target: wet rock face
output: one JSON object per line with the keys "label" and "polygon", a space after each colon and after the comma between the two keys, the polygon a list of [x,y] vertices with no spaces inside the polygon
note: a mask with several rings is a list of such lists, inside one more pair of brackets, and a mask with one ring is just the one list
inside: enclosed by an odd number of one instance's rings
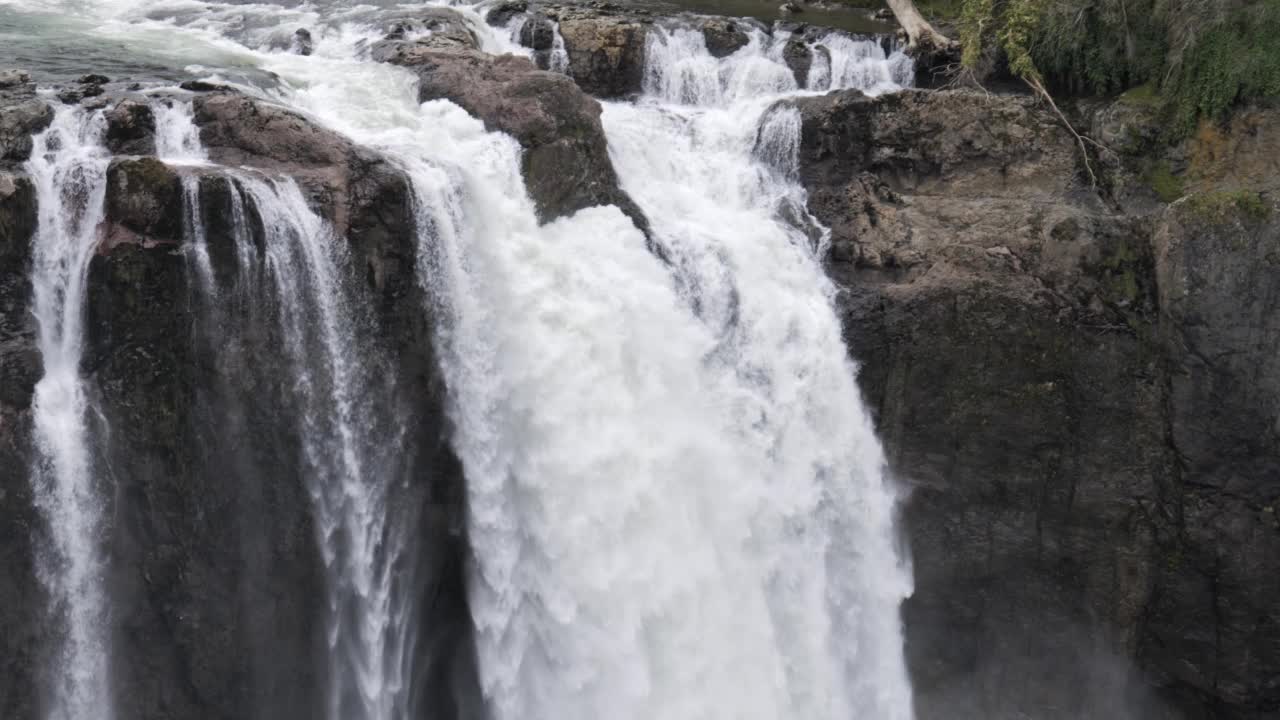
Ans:
{"label": "wet rock face", "polygon": [[38,711],[34,692],[39,653],[43,639],[45,597],[33,562],[40,535],[40,520],[34,506],[27,474],[30,463],[28,440],[31,431],[29,410],[35,385],[41,374],[40,356],[37,347],[35,322],[30,307],[31,290],[28,275],[30,263],[30,239],[37,221],[34,187],[24,175],[0,171],[0,651],[0,716],[17,718],[36,717]]}
{"label": "wet rock face", "polygon": [[211,160],[226,166],[256,168],[268,174],[285,173],[298,181],[315,211],[332,223],[339,234],[360,238],[370,234],[385,238],[393,236],[404,242],[413,225],[408,220],[408,180],[381,155],[355,144],[340,134],[314,124],[306,117],[278,105],[222,90],[196,96],[193,116]]}
{"label": "wet rock face", "polygon": [[193,106],[195,123],[200,127],[202,141],[214,162],[231,166],[247,164],[279,169],[333,166],[343,164],[353,150],[351,142],[336,133],[317,126],[298,112],[232,92],[214,92],[195,97]]}
{"label": "wet rock face", "polygon": [[520,44],[537,52],[544,52],[549,51],[554,47],[555,29],[551,21],[546,16],[537,15],[529,18],[521,28],[519,39]]}
{"label": "wet rock face", "polygon": [[1237,203],[1234,195],[1209,192],[1174,204],[1159,220],[1153,236],[1161,312],[1159,340],[1170,365],[1167,381],[1167,436],[1178,461],[1169,487],[1170,509],[1178,512],[1177,532],[1162,549],[1153,601],[1149,607],[1141,655],[1163,681],[1213,699],[1230,708],[1251,711],[1264,718],[1280,709],[1280,494],[1280,333],[1275,318],[1280,299],[1280,207],[1270,198]]}
{"label": "wet rock face", "polygon": [[603,98],[618,98],[637,93],[641,90],[644,76],[644,56],[649,24],[633,17],[584,13],[562,12],[558,23],[569,59],[568,74],[586,93]]}
{"label": "wet rock face", "polygon": [[619,187],[616,174],[609,159],[598,102],[584,94],[570,79],[558,74],[539,70],[526,59],[510,55],[495,57],[473,52],[435,51],[419,55],[408,66],[420,73],[420,100],[449,99],[484,121],[488,128],[510,134],[525,148],[521,163],[528,190],[535,203],[542,223],[595,205],[616,204],[645,229],[642,213]]}
{"label": "wet rock face", "polygon": [[24,162],[29,158],[32,148],[32,135],[48,126],[54,115],[53,109],[36,95],[36,89],[27,73],[15,70],[0,71],[0,164],[15,164]]}
{"label": "wet rock face", "polygon": [[104,116],[107,123],[105,142],[108,148],[113,154],[124,155],[146,155],[155,153],[155,119],[153,111],[147,103],[138,100],[126,99],[119,102],[104,112]]}
{"label": "wet rock face", "polygon": [[145,157],[137,159],[116,160],[107,168],[106,219],[108,223],[104,239],[104,251],[110,251],[120,244],[154,244],[158,243],[179,244],[183,237],[183,208],[181,183],[176,171],[153,157]]}
{"label": "wet rock face", "polygon": [[485,22],[491,26],[502,27],[511,22],[514,18],[527,12],[529,5],[525,0],[510,0],[500,3],[489,9],[485,16]]}
{"label": "wet rock face", "polygon": [[730,55],[748,44],[749,38],[742,26],[743,22],[725,18],[713,18],[704,22],[701,27],[707,48],[711,55],[720,58]]}
{"label": "wet rock face", "polygon": [[412,16],[396,21],[384,39],[371,47],[371,57],[376,61],[404,64],[418,52],[436,49],[479,49],[480,41],[460,13],[449,8],[437,7],[413,12]]}
{"label": "wet rock face", "polygon": [[101,96],[106,92],[105,85],[111,81],[106,76],[95,74],[88,74],[78,79],[75,84],[60,89],[57,93],[57,99],[66,104],[75,104],[84,100]]}
{"label": "wet rock face", "polygon": [[908,654],[921,718],[1262,717],[1275,708],[1280,633],[1268,619],[1279,614],[1277,531],[1266,509],[1277,493],[1275,414],[1279,331],[1265,317],[1280,297],[1280,279],[1268,264],[1280,235],[1275,223],[1228,212],[1207,225],[1181,205],[1152,216],[1110,210],[1079,184],[1072,139],[1044,111],[1021,99],[948,92],[908,92],[872,99],[850,92],[797,101],[803,117],[801,171],[813,212],[833,230],[829,271],[842,289],[839,303],[851,352],[862,365],[859,381],[877,421],[893,471],[911,490],[903,515],[914,561],[916,592],[904,607]]}

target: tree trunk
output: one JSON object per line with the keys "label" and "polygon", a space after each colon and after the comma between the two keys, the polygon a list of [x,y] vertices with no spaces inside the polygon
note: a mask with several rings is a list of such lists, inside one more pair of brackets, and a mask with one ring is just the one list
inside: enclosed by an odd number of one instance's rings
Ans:
{"label": "tree trunk", "polygon": [[908,37],[910,47],[915,48],[921,46],[932,46],[937,49],[946,48],[952,45],[952,41],[937,32],[915,7],[913,0],[886,0],[887,4],[906,33]]}

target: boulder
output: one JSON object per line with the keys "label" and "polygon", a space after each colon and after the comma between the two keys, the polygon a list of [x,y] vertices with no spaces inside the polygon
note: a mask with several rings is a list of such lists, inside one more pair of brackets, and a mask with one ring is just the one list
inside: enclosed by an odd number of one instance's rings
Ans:
{"label": "boulder", "polygon": [[57,94],[58,99],[65,104],[75,104],[87,99],[101,97],[106,91],[104,86],[111,81],[105,76],[93,74],[83,76],[77,80],[75,84],[60,89]]}
{"label": "boulder", "polygon": [[487,128],[511,134],[523,147],[522,168],[527,188],[536,205],[540,221],[546,222],[584,208],[608,204],[617,205],[643,229],[648,228],[639,209],[618,186],[600,119],[600,104],[583,93],[572,80],[556,73],[539,70],[527,59],[510,55],[495,57],[472,51],[433,51],[417,55],[409,65],[420,74],[420,100],[449,99],[485,122]]}
{"label": "boulder", "polygon": [[310,56],[314,49],[314,42],[311,32],[305,28],[299,28],[292,35],[290,50],[295,53],[304,56]]}
{"label": "boulder", "polygon": [[489,8],[485,16],[485,22],[491,26],[500,27],[505,27],[516,17],[528,12],[528,3],[524,0],[505,0]]}
{"label": "boulder", "polygon": [[803,87],[807,85],[808,74],[813,62],[813,53],[801,35],[795,35],[788,40],[783,49],[783,61],[792,72],[798,87]]}
{"label": "boulder", "polygon": [[124,99],[105,111],[104,115],[107,125],[105,136],[106,147],[114,154],[123,155],[149,155],[155,153],[155,118],[152,109],[148,103],[134,99]]}
{"label": "boulder", "polygon": [[107,225],[102,252],[109,252],[119,245],[129,243],[151,245],[159,243],[175,245],[182,242],[184,230],[183,217],[184,212],[181,179],[174,170],[153,156],[134,159],[115,159],[108,168],[107,179],[105,218]]}
{"label": "boulder", "polygon": [[32,150],[32,135],[48,126],[52,121],[55,112],[50,106],[36,95],[36,89],[27,73],[15,70],[0,71],[0,164],[17,164],[27,161]]}
{"label": "boulder", "polygon": [[726,18],[708,18],[700,24],[707,48],[711,55],[718,58],[725,57],[732,54],[749,43],[749,37],[743,28],[745,21]]}
{"label": "boulder", "polygon": [[385,38],[371,46],[370,56],[378,62],[406,63],[417,52],[435,49],[479,49],[480,41],[465,19],[458,11],[445,7],[433,7],[414,12],[412,16],[396,20]]}
{"label": "boulder", "polygon": [[633,15],[601,14],[597,12],[565,10],[559,14],[559,26],[569,61],[567,72],[586,93],[603,98],[618,98],[637,93],[641,90],[644,76],[644,63],[649,21]]}
{"label": "boulder", "polygon": [[35,384],[41,374],[40,356],[36,345],[34,319],[30,312],[31,289],[29,280],[32,239],[37,227],[37,207],[34,186],[30,179],[22,174],[0,171],[0,264],[6,271],[0,273],[0,407],[20,411],[29,408]]}
{"label": "boulder", "polygon": [[543,52],[550,51],[554,45],[556,29],[551,20],[541,14],[529,17],[521,28],[519,39],[520,44],[537,52]]}

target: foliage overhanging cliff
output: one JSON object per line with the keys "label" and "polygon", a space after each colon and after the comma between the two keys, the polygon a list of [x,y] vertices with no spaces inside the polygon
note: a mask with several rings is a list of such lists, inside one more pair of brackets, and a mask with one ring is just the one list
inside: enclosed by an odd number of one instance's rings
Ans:
{"label": "foliage overhanging cliff", "polygon": [[920,7],[927,15],[958,24],[964,67],[982,76],[1005,64],[1011,74],[1029,81],[1041,81],[1056,95],[1112,94],[1143,87],[1145,95],[1165,113],[1170,140],[1188,135],[1202,119],[1217,120],[1234,105],[1280,95],[1280,3],[1264,0],[921,0]]}

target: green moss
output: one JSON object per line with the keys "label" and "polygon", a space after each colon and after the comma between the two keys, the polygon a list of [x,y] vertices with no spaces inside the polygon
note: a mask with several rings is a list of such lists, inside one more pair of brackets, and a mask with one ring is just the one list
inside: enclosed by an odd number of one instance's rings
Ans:
{"label": "green moss", "polygon": [[1003,55],[1012,75],[1034,82],[1042,81],[1052,93],[1075,95],[1106,95],[1123,92],[1122,101],[1168,110],[1167,140],[1181,140],[1191,133],[1202,119],[1217,120],[1234,105],[1264,98],[1280,97],[1280,1],[1241,3],[1234,0],[963,0],[959,17],[963,64],[970,68],[991,70],[993,56]]}
{"label": "green moss", "polygon": [[1185,182],[1182,178],[1172,173],[1167,163],[1161,162],[1148,169],[1142,179],[1159,197],[1164,203],[1172,203],[1184,196],[1185,189]]}
{"label": "green moss", "polygon": [[1188,198],[1187,207],[1195,215],[1205,221],[1217,223],[1225,222],[1237,213],[1254,222],[1265,221],[1271,215],[1271,208],[1257,192],[1239,190],[1198,193]]}
{"label": "green moss", "polygon": [[1127,243],[1120,243],[1118,247],[1103,260],[1103,265],[1107,269],[1108,293],[1113,300],[1128,304],[1137,301],[1139,294],[1139,287],[1136,272],[1138,258]]}
{"label": "green moss", "polygon": [[917,0],[916,5],[918,10],[928,19],[932,21],[943,20],[955,20],[960,17],[966,0]]}
{"label": "green moss", "polygon": [[1136,107],[1157,108],[1163,105],[1164,100],[1154,82],[1148,82],[1128,90],[1120,95],[1118,101]]}

